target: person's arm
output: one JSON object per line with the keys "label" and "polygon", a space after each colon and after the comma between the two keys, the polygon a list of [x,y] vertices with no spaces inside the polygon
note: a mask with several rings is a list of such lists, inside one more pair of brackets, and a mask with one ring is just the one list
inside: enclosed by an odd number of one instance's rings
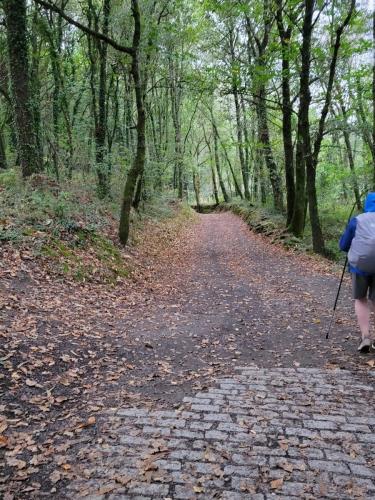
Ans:
{"label": "person's arm", "polygon": [[339,246],[342,251],[348,252],[350,248],[353,239],[355,235],[355,233],[357,222],[356,218],[354,216],[349,222],[344,232],[341,237],[339,242]]}

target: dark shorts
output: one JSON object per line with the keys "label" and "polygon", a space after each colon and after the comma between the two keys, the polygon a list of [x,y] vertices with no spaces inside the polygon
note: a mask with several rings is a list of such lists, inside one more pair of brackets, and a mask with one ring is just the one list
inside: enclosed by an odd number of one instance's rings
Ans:
{"label": "dark shorts", "polygon": [[352,293],[354,299],[360,299],[368,297],[370,300],[375,301],[375,276],[363,276],[352,272]]}

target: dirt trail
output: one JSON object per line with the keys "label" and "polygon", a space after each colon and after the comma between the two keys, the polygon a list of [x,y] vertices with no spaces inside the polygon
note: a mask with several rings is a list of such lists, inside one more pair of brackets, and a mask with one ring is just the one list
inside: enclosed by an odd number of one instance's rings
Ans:
{"label": "dirt trail", "polygon": [[[251,233],[240,219],[229,213],[199,215],[199,222],[183,235],[180,245],[181,254],[165,264],[162,275],[156,277],[159,289],[169,291],[142,308],[137,307],[136,319],[132,313],[124,322],[124,327],[132,337],[151,343],[145,364],[139,358],[138,372],[151,372],[151,378],[138,386],[150,396],[178,400],[182,393],[186,394],[197,373],[210,375],[232,372],[236,365],[256,365],[262,367],[315,367],[335,365],[352,369],[367,367],[368,358],[356,354],[358,335],[352,312],[348,276],[344,285],[337,316],[330,339],[326,341],[325,336],[338,283],[337,276],[328,271],[328,265],[315,259],[294,254],[269,243],[265,238]],[[158,377],[160,362],[165,362],[172,375]],[[171,381],[179,383],[171,386]]]}

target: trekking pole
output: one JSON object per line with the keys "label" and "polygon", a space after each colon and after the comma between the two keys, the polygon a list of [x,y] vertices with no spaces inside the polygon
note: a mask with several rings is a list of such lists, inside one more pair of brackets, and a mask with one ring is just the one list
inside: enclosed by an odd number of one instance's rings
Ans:
{"label": "trekking pole", "polygon": [[[341,288],[345,273],[346,267],[348,263],[348,256],[346,256],[345,261],[343,268],[339,285],[334,304],[330,321],[328,329],[326,335],[326,340],[327,338],[328,340],[331,329],[335,315],[335,313],[338,301]],[[348,224],[351,218],[355,208],[356,204],[356,202],[355,201],[352,208],[348,218],[347,224]]]}
{"label": "trekking pole", "polygon": [[348,262],[348,258],[346,255],[344,266],[342,272],[340,281],[338,289],[335,300],[331,317],[328,329],[326,335],[326,340],[327,338],[328,340],[331,329],[334,318],[337,305],[341,288],[345,273],[346,267]]}

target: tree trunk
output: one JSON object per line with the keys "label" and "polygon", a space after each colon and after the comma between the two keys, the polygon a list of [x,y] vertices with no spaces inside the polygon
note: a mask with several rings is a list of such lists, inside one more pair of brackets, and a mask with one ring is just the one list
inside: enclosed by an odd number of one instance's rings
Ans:
{"label": "tree trunk", "polygon": [[229,202],[229,197],[225,187],[225,184],[222,175],[220,161],[218,143],[218,136],[217,127],[212,114],[211,113],[212,125],[213,129],[214,147],[214,151],[215,163],[219,181],[220,186],[223,196],[225,203]]}
{"label": "tree trunk", "polygon": [[262,149],[265,161],[267,167],[272,188],[274,205],[275,209],[279,211],[283,211],[283,205],[282,182],[273,155],[270,139],[268,124],[267,112],[265,100],[265,89],[263,86],[259,89],[259,93],[257,101],[257,109],[259,133],[259,141],[262,146]]}
{"label": "tree trunk", "polygon": [[214,197],[216,205],[218,205],[220,202],[218,194],[218,190],[215,172],[213,165],[212,159],[211,158],[210,164],[212,180],[213,190]]}
{"label": "tree trunk", "polygon": [[303,236],[305,221],[306,195],[306,166],[305,161],[307,153],[311,155],[311,145],[309,152],[305,152],[304,145],[304,139],[307,133],[308,141],[310,141],[309,124],[309,108],[311,99],[309,81],[311,58],[311,49],[312,19],[314,7],[314,0],[306,0],[302,33],[301,64],[299,98],[299,105],[297,131],[296,162],[296,188],[292,219],[289,229],[295,236],[299,237]]}
{"label": "tree trunk", "polygon": [[[110,194],[110,172],[108,166],[106,155],[107,108],[106,103],[107,73],[107,57],[108,47],[106,42],[98,42],[99,52],[100,57],[99,74],[98,105],[98,119],[95,128],[96,162],[98,181],[98,194],[99,198],[103,199]],[[109,29],[110,0],[104,0],[103,9],[103,34],[107,37]]]}
{"label": "tree trunk", "polygon": [[358,210],[362,210],[362,205],[360,197],[359,189],[355,169],[355,165],[352,144],[351,146],[350,135],[348,129],[348,123],[347,112],[344,104],[341,101],[340,103],[343,119],[343,128],[342,130],[346,147],[349,167],[351,172],[351,182]]}
{"label": "tree trunk", "polygon": [[194,169],[193,174],[193,183],[196,199],[196,204],[198,211],[199,213],[200,211],[201,204],[200,201],[200,180],[199,175]]}
{"label": "tree trunk", "polygon": [[288,227],[292,220],[295,194],[295,180],[293,152],[292,125],[292,108],[290,94],[290,61],[289,47],[292,31],[291,27],[284,29],[283,18],[283,9],[282,0],[277,0],[277,22],[282,50],[282,113],[283,135],[285,175],[287,202],[287,218],[286,225]]}
{"label": "tree trunk", "polygon": [[139,53],[141,30],[141,19],[138,0],[132,0],[131,4],[134,21],[133,50],[131,71],[134,82],[136,99],[137,115],[137,148],[135,157],[131,168],[127,176],[124,189],[123,200],[120,214],[119,237],[122,244],[126,245],[129,236],[130,218],[130,212],[137,180],[143,174],[145,162],[146,148],[145,125],[146,120],[144,102],[144,89],[142,84],[140,68]]}
{"label": "tree trunk", "polygon": [[237,80],[238,76],[234,72],[234,66],[236,62],[235,52],[234,47],[234,43],[233,28],[231,28],[229,33],[230,37],[230,46],[231,60],[233,68],[232,83],[232,93],[234,98],[235,106],[236,119],[237,131],[237,145],[243,182],[244,188],[244,194],[246,199],[250,201],[249,182],[249,177],[248,172],[246,166],[244,153],[243,148],[243,136],[241,114],[238,89],[238,84]]}
{"label": "tree trunk", "polygon": [[27,39],[26,12],[26,0],[3,0],[3,5],[7,29],[7,38],[10,68],[10,74],[13,98],[15,122],[15,127],[17,135],[17,148],[18,156],[24,177],[28,177],[42,169],[42,157],[34,121],[29,71],[29,65]]}
{"label": "tree trunk", "polygon": [[238,196],[242,199],[244,198],[234,171],[232,163],[230,160],[228,153],[224,144],[220,141],[220,145],[221,145],[227,162],[232,176],[235,189],[235,193],[237,197]]}
{"label": "tree trunk", "polygon": [[182,150],[181,125],[181,86],[179,70],[176,63],[171,60],[169,64],[170,78],[171,106],[173,124],[175,133],[175,173],[174,177],[175,185],[178,191],[178,198],[182,200],[184,195],[184,188],[183,184],[184,182]]}
{"label": "tree trunk", "polygon": [[142,198],[143,182],[143,175],[138,178],[138,179],[134,197],[132,204],[133,208],[136,210],[138,210]]}
{"label": "tree trunk", "polygon": [[5,145],[3,128],[1,126],[0,131],[0,170],[4,170],[7,169],[7,165],[6,150]]}

